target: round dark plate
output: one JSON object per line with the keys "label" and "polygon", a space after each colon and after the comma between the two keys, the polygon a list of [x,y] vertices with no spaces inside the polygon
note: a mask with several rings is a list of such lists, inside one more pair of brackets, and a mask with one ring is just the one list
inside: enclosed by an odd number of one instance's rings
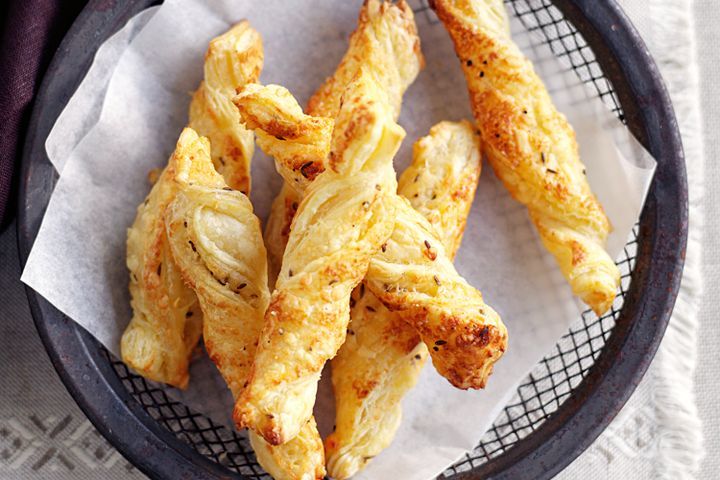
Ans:
{"label": "round dark plate", "polygon": [[[464,471],[453,470],[453,478],[474,479],[484,478],[513,479],[552,477],[586,449],[616,415],[636,387],[651,362],[669,320],[680,283],[686,243],[688,215],[686,174],[680,135],[668,95],[656,67],[637,32],[614,0],[553,0],[552,5],[586,40],[614,91],[628,126],[659,163],[639,224],[635,264],[622,308],[600,353],[566,400],[533,431],[496,456],[488,455],[483,464]],[[38,330],[56,370],[78,404],[101,433],[136,466],[151,477],[161,479],[196,478],[247,478],[210,459],[219,457],[203,452],[160,424],[148,411],[148,406],[129,391],[106,352],[94,338],[29,288],[29,303]],[[133,15],[156,2],[149,0],[118,2],[91,0],[67,35],[52,62],[37,96],[24,150],[19,208],[18,237],[21,262],[25,264],[58,176],[46,156],[44,143],[55,121],[84,76],[98,47]],[[535,0],[525,2],[537,9],[550,8],[550,2]]]}

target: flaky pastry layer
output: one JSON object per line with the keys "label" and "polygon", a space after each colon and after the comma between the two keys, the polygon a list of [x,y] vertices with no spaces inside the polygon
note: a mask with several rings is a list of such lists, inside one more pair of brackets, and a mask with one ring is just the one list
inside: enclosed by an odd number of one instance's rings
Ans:
{"label": "flaky pastry layer", "polygon": [[[456,271],[434,229],[423,216],[413,209],[407,201],[396,195],[390,200],[396,210],[395,227],[391,237],[380,251],[371,259],[364,284],[389,308],[396,311],[419,332],[430,351],[435,368],[457,388],[482,388],[492,370],[492,366],[504,352],[507,342],[507,331],[496,312],[484,303],[481,293],[469,285]],[[254,119],[268,116],[256,111],[273,111],[273,118],[289,123],[298,117],[296,101],[291,107],[289,94],[276,95],[277,88],[258,88],[248,85],[234,100],[243,118],[250,112]],[[256,123],[251,128],[261,127],[263,133],[256,129],[260,147],[273,152],[278,167],[289,169],[283,156],[284,145],[293,143],[293,139],[274,135],[276,122]],[[299,119],[309,129],[313,124],[304,114]]]}
{"label": "flaky pastry layer", "polygon": [[205,55],[204,70],[204,80],[193,95],[189,110],[189,126],[201,135],[208,137],[211,143],[213,164],[216,170],[222,174],[230,187],[248,194],[250,190],[250,164],[254,149],[253,133],[240,124],[238,113],[231,102],[237,88],[248,83],[258,82],[264,59],[262,40],[260,34],[250,26],[249,21],[242,21],[223,34],[212,40]]}
{"label": "flaky pastry layer", "polygon": [[[333,478],[340,480],[350,478],[390,444],[400,424],[402,414],[401,399],[416,383],[429,352],[417,332],[406,323],[398,313],[388,310],[376,297],[362,285],[354,291],[351,302],[351,319],[346,340],[332,363],[332,375],[336,406],[336,428],[325,442],[328,471]],[[449,255],[453,257],[460,243],[481,170],[479,138],[470,122],[442,122],[434,126],[428,135],[418,140],[414,146],[412,163],[400,176],[398,193],[408,199],[413,207],[430,221],[439,233]]]}
{"label": "flaky pastry layer", "polygon": [[[208,140],[188,128],[181,135],[171,164],[178,193],[167,209],[165,222],[171,249],[185,281],[197,294],[203,312],[204,322],[203,334],[207,352],[228,385],[234,398],[238,399],[248,382],[270,295],[267,285],[266,253],[261,234],[260,224],[246,195],[227,186],[222,176],[213,167]],[[322,443],[313,419],[304,425],[295,439],[279,447],[269,445],[251,432],[251,442],[261,465],[276,479],[317,479],[325,477]]]}
{"label": "flaky pastry layer", "polygon": [[370,74],[361,72],[357,79],[349,85],[333,131],[328,166],[307,188],[294,219],[280,271],[268,310],[249,385],[241,395],[234,416],[238,425],[250,427],[272,444],[282,444],[295,437],[303,424],[310,418],[321,370],[325,362],[334,356],[344,340],[349,316],[350,291],[363,279],[370,258],[392,232],[394,211],[392,198],[397,187],[392,161],[405,132],[394,122],[383,91]]}
{"label": "flaky pastry layer", "polygon": [[546,249],[553,254],[574,293],[599,315],[605,313],[613,303],[620,280],[619,270],[605,250],[606,239],[611,229],[608,219],[590,188],[579,154],[574,132],[563,114],[557,111],[542,81],[535,72],[532,65],[510,38],[507,19],[502,0],[434,0],[434,8],[452,38],[466,78],[475,118],[481,133],[485,151],[493,169],[514,198],[525,205]]}

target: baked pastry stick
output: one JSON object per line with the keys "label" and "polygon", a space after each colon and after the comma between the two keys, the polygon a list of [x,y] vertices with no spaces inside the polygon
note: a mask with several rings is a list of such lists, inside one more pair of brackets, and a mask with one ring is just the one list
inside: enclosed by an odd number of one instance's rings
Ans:
{"label": "baked pastry stick", "polygon": [[[482,388],[492,370],[492,366],[504,352],[507,342],[507,331],[497,313],[485,304],[480,292],[469,285],[456,271],[433,227],[407,201],[396,195],[392,199],[396,209],[394,232],[384,248],[373,256],[364,283],[390,310],[395,310],[420,333],[423,341],[429,348],[436,370],[458,388]],[[289,125],[295,124],[296,131],[303,132],[302,139],[311,138],[310,130],[319,128],[317,119],[304,114],[290,94],[278,95],[277,88],[260,87],[249,85],[242,89],[234,100],[247,127],[255,131],[257,143],[264,152],[274,157],[282,173],[292,175],[292,155],[284,153],[293,151],[294,137],[279,134],[292,131]]]}
{"label": "baked pastry stick", "polygon": [[[267,262],[259,223],[247,196],[229,188],[223,178],[212,166],[209,141],[188,128],[180,136],[169,170],[179,191],[166,212],[166,226],[173,255],[185,281],[197,294],[204,316],[203,334],[207,351],[231,390],[234,398],[238,398],[246,385],[270,296],[267,284]],[[325,477],[323,447],[314,420],[310,418],[293,441],[281,446],[272,446],[251,432],[250,439],[260,464],[276,479],[316,479]]]}
{"label": "baked pastry stick", "polygon": [[129,286],[133,316],[121,339],[121,357],[126,364],[145,378],[185,389],[189,379],[188,369],[190,358],[202,333],[202,314],[195,295],[184,283],[170,251],[163,221],[165,209],[175,196],[176,187],[172,179],[175,173],[171,164],[159,176],[145,200],[138,208],[134,222],[127,234],[127,265],[130,272],[130,282]]}
{"label": "baked pastry stick", "polygon": [[[357,74],[361,67],[370,72],[380,84],[387,95],[395,120],[399,117],[403,93],[415,79],[425,63],[420,48],[420,42],[412,10],[404,0],[394,2],[379,0],[366,0],[360,9],[357,27],[350,37],[348,49],[333,75],[327,79],[309,101],[308,110],[309,115],[334,119],[339,112],[341,96],[349,83]],[[265,241],[268,249],[271,281],[276,277],[290,230],[290,224],[302,197],[299,191],[325,168],[324,161],[326,155],[321,155],[322,162],[313,161],[319,156],[311,156],[301,150],[293,159],[289,177],[273,203],[265,231]],[[329,149],[329,137],[325,146]],[[291,152],[285,152],[288,159]]]}
{"label": "baked pastry stick", "polygon": [[[336,408],[336,427],[325,443],[329,475],[338,480],[347,479],[366,466],[367,462],[378,454],[390,444],[400,424],[402,414],[401,399],[416,383],[429,352],[417,332],[408,325],[397,312],[391,312],[370,292],[362,286],[353,292],[348,337],[332,362],[332,375]],[[456,122],[442,122],[434,126],[428,135],[418,140],[414,146],[412,163],[400,177],[398,192],[410,201],[411,205],[427,219],[438,232],[448,255],[452,258],[459,247],[481,170],[480,144],[478,136],[469,121]]]}
{"label": "baked pastry stick", "polygon": [[395,3],[379,0],[366,0],[360,11],[357,28],[350,37],[348,49],[333,75],[328,77],[309,100],[307,110],[309,115],[336,118],[341,105],[341,97],[347,86],[355,77],[361,68],[372,74],[384,90],[395,118],[399,117],[404,93],[424,66],[424,60],[420,47],[420,41],[412,10],[405,0],[400,0]]}
{"label": "baked pastry stick", "polygon": [[[130,291],[133,317],[121,340],[121,355],[125,363],[146,378],[183,388],[187,385],[189,359],[200,337],[202,329],[202,318],[194,292],[184,285],[168,247],[162,216],[166,207],[174,197],[176,187],[168,178],[174,176],[174,172],[163,172],[155,179],[151,192],[140,207],[133,225],[128,231],[127,248],[127,263],[131,273]],[[194,94],[189,113],[189,124],[212,139],[213,159],[231,187],[248,192],[250,160],[254,149],[253,134],[240,125],[237,111],[231,101],[236,87],[257,79],[263,63],[262,43],[259,34],[249,26],[248,22],[241,22],[224,34],[212,40],[206,55],[204,68],[205,80]]]}
{"label": "baked pastry stick", "polygon": [[474,115],[482,135],[483,145],[491,166],[515,199],[525,205],[546,249],[552,253],[575,294],[601,316],[612,305],[620,279],[619,270],[604,248],[611,228],[609,221],[589,186],[579,154],[574,132],[564,116],[556,110],[544,85],[532,66],[509,37],[507,19],[502,0],[434,0],[434,8],[452,38],[467,81]]}
{"label": "baked pastry stick", "polygon": [[351,291],[363,278],[370,258],[391,235],[395,211],[393,199],[397,186],[392,160],[406,132],[394,121],[384,93],[369,73],[362,72],[348,87],[343,97],[344,103],[336,120],[327,169],[308,187],[293,222],[279,277],[268,310],[249,385],[241,395],[234,414],[237,425],[250,427],[274,445],[292,440],[311,415],[321,371],[325,362],[334,356],[344,341],[349,317],[349,302]]}
{"label": "baked pastry stick", "polygon": [[248,194],[250,190],[250,164],[254,149],[254,135],[240,124],[238,114],[232,103],[236,88],[246,84],[258,81],[263,64],[263,46],[260,34],[250,26],[249,21],[242,21],[223,34],[212,40],[205,55],[204,70],[204,79],[193,95],[189,110],[189,126],[201,135],[208,137],[211,143],[212,159],[216,170],[222,174],[230,187]]}

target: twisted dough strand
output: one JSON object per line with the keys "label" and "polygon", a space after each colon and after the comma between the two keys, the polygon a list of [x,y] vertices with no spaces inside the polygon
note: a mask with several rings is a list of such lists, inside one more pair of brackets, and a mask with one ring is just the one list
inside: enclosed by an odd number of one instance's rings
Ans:
{"label": "twisted dough strand", "polygon": [[[332,375],[336,406],[336,427],[325,443],[329,475],[338,480],[347,479],[366,466],[367,462],[378,454],[390,444],[399,426],[402,414],[401,399],[416,383],[429,352],[417,332],[404,322],[398,313],[389,311],[375,296],[362,286],[354,290],[351,305],[351,321],[348,328],[348,337],[332,362]],[[431,128],[429,135],[418,140],[414,145],[413,162],[400,177],[398,192],[410,201],[411,205],[428,219],[441,235],[444,246],[450,255],[454,255],[460,243],[481,170],[479,138],[468,121],[458,122],[442,122]]]}
{"label": "twisted dough strand", "polygon": [[[188,128],[183,131],[171,161],[173,177],[179,191],[166,211],[166,226],[171,249],[185,281],[197,294],[204,316],[204,341],[209,355],[237,400],[247,383],[270,296],[267,286],[266,252],[263,244],[259,222],[247,197],[240,192],[231,190],[212,166],[209,141]],[[323,478],[325,473],[322,443],[313,419],[304,425],[298,436],[286,445],[273,447],[251,432],[250,439],[260,464],[277,479]]]}
{"label": "twisted dough strand", "polygon": [[325,362],[334,356],[344,340],[349,316],[350,291],[363,279],[370,258],[392,232],[394,211],[391,199],[397,187],[392,161],[405,133],[393,120],[384,93],[369,74],[362,72],[349,86],[333,132],[328,167],[308,188],[295,216],[277,284],[265,317],[265,324],[254,363],[250,382],[235,410],[234,417],[239,426],[248,426],[276,446],[295,437],[303,424],[310,418],[321,370]]}
{"label": "twisted dough strand", "polygon": [[223,34],[212,40],[205,55],[204,72],[204,80],[193,95],[189,110],[189,126],[200,134],[209,138],[211,143],[212,157],[215,169],[223,175],[228,185],[247,194],[250,190],[250,164],[254,149],[253,134],[240,124],[238,114],[231,101],[237,87],[258,81],[264,60],[262,40],[259,33],[250,26],[249,22],[242,21]]}
{"label": "twisted dough strand", "polygon": [[[390,310],[397,310],[403,319],[419,331],[431,354],[435,368],[457,388],[482,388],[492,370],[492,366],[504,352],[507,342],[507,332],[497,313],[485,304],[479,291],[473,288],[457,273],[433,227],[403,199],[396,195],[390,198],[396,210],[396,224],[392,235],[384,249],[372,258],[364,283]],[[287,145],[293,143],[293,137],[275,136],[277,124],[299,122],[298,131],[305,131],[314,125],[312,117],[297,114],[299,107],[289,94],[277,96],[272,88],[257,88],[249,86],[241,90],[234,101],[242,117],[256,133],[259,145],[266,153],[273,152],[278,167],[290,170],[283,154]],[[274,121],[262,121],[271,117]]]}
{"label": "twisted dough strand", "polygon": [[[370,71],[386,92],[396,121],[399,115],[403,94],[417,76],[424,63],[412,10],[404,0],[396,2],[367,0],[361,8],[356,29],[350,37],[348,49],[333,76],[329,77],[309,101],[308,113],[315,117],[327,117],[333,119],[337,116],[343,91],[362,67]],[[277,276],[290,229],[290,224],[302,197],[301,192],[311,180],[325,168],[324,161],[329,151],[329,135],[319,131],[320,135],[299,144],[297,140],[284,145],[286,150],[280,154],[286,159],[286,164],[291,166],[290,170],[278,169],[287,181],[273,203],[264,236],[269,255],[269,275],[272,284]],[[312,152],[313,145],[325,152]],[[272,148],[272,142],[264,142],[265,148]]]}
{"label": "twisted dough strand", "polygon": [[124,362],[145,378],[169,384],[179,388],[186,388],[189,378],[188,369],[190,358],[202,332],[202,314],[195,295],[183,282],[181,275],[175,264],[169,247],[163,221],[164,211],[175,195],[176,187],[172,180],[174,167],[170,165],[160,175],[145,200],[138,208],[136,217],[127,235],[127,265],[130,272],[129,287],[133,316],[121,339],[121,355]]}
{"label": "twisted dough strand", "polygon": [[507,17],[501,0],[435,0],[434,8],[452,38],[466,77],[475,118],[480,129],[486,154],[495,172],[515,199],[526,205],[546,249],[555,256],[562,272],[576,294],[600,316],[612,305],[620,279],[619,270],[604,248],[611,226],[587,181],[584,167],[580,160],[574,132],[564,116],[556,110],[546,89],[530,63],[511,40],[507,27]]}
{"label": "twisted dough strand", "polygon": [[339,112],[342,94],[361,68],[372,75],[380,84],[386,94],[395,118],[399,117],[404,93],[424,66],[424,60],[420,47],[420,42],[412,10],[404,0],[394,3],[387,1],[367,0],[360,10],[357,27],[350,38],[348,49],[333,75],[327,79],[308,101],[308,115],[335,118]]}
{"label": "twisted dough strand", "polygon": [[178,193],[166,212],[166,226],[171,249],[184,280],[197,294],[204,314],[203,333],[206,349],[235,397],[239,395],[248,376],[253,357],[254,344],[260,336],[263,314],[269,302],[270,295],[267,287],[266,254],[262,241],[259,222],[253,213],[252,205],[244,194],[228,189],[222,177],[214,170],[210,157],[210,142],[187,127],[181,135],[171,162],[175,164],[173,180],[178,188]]}
{"label": "twisted dough strand", "polygon": [[[144,203],[139,207],[135,221],[128,231],[127,248],[127,264],[131,274],[130,290],[133,316],[121,340],[121,355],[125,363],[146,378],[185,388],[189,379],[188,366],[190,357],[201,335],[202,318],[195,294],[184,285],[170,252],[162,219],[165,209],[174,197],[176,188],[169,179],[175,173],[166,171],[159,176]],[[247,82],[257,80],[263,61],[262,43],[259,34],[246,22],[242,22],[212,41],[206,55],[205,80],[194,94],[189,113],[189,124],[212,139],[213,157],[217,167],[224,173],[230,185],[245,192],[249,191],[249,163],[254,149],[253,134],[239,125],[239,117],[231,101],[235,88]]]}

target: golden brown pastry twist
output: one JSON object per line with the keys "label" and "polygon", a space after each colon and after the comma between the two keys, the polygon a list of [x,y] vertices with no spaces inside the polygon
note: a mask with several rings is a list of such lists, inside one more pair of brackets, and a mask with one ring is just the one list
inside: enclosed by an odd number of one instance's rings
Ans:
{"label": "golden brown pastry twist", "polygon": [[619,270],[604,248],[611,226],[601,206],[590,189],[579,154],[574,132],[563,114],[557,111],[543,83],[534,71],[532,64],[520,51],[509,36],[506,15],[502,0],[434,0],[434,8],[452,38],[468,84],[474,116],[481,131],[484,149],[495,172],[515,199],[527,206],[531,217],[545,246],[555,257],[573,292],[600,316],[612,305],[620,279]]}
{"label": "golden brown pastry twist", "polygon": [[296,192],[287,182],[283,182],[281,189],[273,201],[269,215],[266,224],[264,234],[264,239],[268,253],[268,274],[270,287],[274,288],[275,282],[280,271],[282,259],[290,232],[290,226],[297,210],[302,199],[302,195]]}
{"label": "golden brown pastry twist", "polygon": [[404,93],[424,66],[424,60],[420,47],[420,41],[412,10],[404,0],[395,3],[378,0],[366,0],[360,11],[356,29],[350,37],[348,49],[333,75],[327,78],[308,102],[308,113],[313,116],[336,117],[341,105],[341,97],[347,86],[355,77],[361,68],[372,74],[381,85],[387,96],[395,118],[399,116]]}
{"label": "golden brown pastry twist", "polygon": [[[315,117],[335,118],[339,112],[341,95],[350,81],[356,76],[361,66],[370,71],[386,92],[396,120],[399,116],[403,93],[415,79],[424,63],[412,10],[404,0],[394,3],[382,0],[366,0],[360,10],[357,27],[350,37],[348,49],[333,76],[329,77],[309,101],[308,113]],[[302,197],[299,191],[325,168],[324,162],[314,162],[318,158],[325,159],[329,150],[329,136],[320,131],[322,138],[307,138],[301,147],[296,141],[287,146],[283,154],[291,170],[278,169],[287,181],[273,203],[265,231],[265,240],[269,255],[269,275],[272,284],[276,278],[290,229],[290,224]],[[312,152],[313,145],[317,146],[326,153]],[[299,149],[291,152],[290,147]]]}
{"label": "golden brown pastry twist", "polygon": [[[139,209],[133,225],[128,231],[127,250],[127,263],[131,273],[130,291],[132,300],[133,317],[121,339],[121,356],[126,363],[144,377],[183,388],[187,385],[189,359],[201,335],[202,319],[195,295],[183,282],[170,253],[162,220],[165,208],[175,196],[175,187],[168,179],[174,172],[165,172],[152,182],[156,185]],[[205,80],[192,98],[189,116],[189,124],[212,139],[213,161],[232,187],[248,192],[250,160],[254,149],[253,134],[240,125],[237,111],[231,101],[236,87],[257,79],[263,63],[262,43],[259,34],[249,26],[248,22],[241,22],[226,33],[212,40],[206,55],[204,67]]]}
{"label": "golden brown pastry twist", "polygon": [[[404,320],[414,326],[430,349],[435,368],[457,388],[482,388],[492,370],[492,366],[506,349],[507,332],[497,313],[485,304],[479,291],[471,287],[456,271],[433,227],[403,199],[396,195],[391,199],[396,209],[396,222],[394,232],[383,249],[372,258],[365,280],[366,286],[373,291],[388,308],[399,311]],[[291,131],[287,126],[294,123],[304,139],[312,136],[307,130],[317,127],[317,121],[301,112],[300,108],[290,94],[277,95],[278,88],[259,88],[247,85],[234,100],[249,129],[255,129],[258,145],[267,153],[274,156],[279,169],[292,170],[283,153],[292,150],[293,137],[277,135],[279,124],[285,125],[283,131]]]}
{"label": "golden brown pastry twist", "polygon": [[[366,466],[368,462],[390,444],[399,426],[402,414],[401,399],[416,383],[428,355],[427,348],[416,331],[405,322],[397,312],[391,312],[370,292],[362,286],[354,291],[351,302],[351,317],[347,339],[332,362],[332,375],[336,406],[336,427],[325,443],[329,475],[338,480],[347,479]],[[460,243],[481,170],[480,143],[472,124],[465,122],[441,122],[431,129],[429,135],[418,140],[414,145],[413,162],[400,177],[398,193],[408,199],[413,207],[430,221],[440,234],[448,254],[453,257]]]}
{"label": "golden brown pastry twist", "polygon": [[383,92],[370,74],[362,72],[349,86],[333,132],[328,168],[309,186],[294,218],[288,243],[254,363],[250,382],[235,410],[237,425],[250,427],[272,444],[281,444],[293,438],[311,414],[321,370],[325,362],[334,356],[344,340],[349,316],[350,291],[363,279],[370,258],[392,233],[394,211],[392,199],[397,187],[392,161],[405,133],[394,121]]}
{"label": "golden brown pastry twist", "polygon": [[[296,213],[306,187],[324,168],[324,162],[330,151],[330,141],[334,122],[326,118],[305,116],[290,93],[284,88],[271,85],[265,87],[255,84],[248,84],[243,89],[245,94],[264,89],[272,90],[275,97],[284,99],[283,108],[289,107],[288,112],[275,112],[272,105],[268,105],[269,109],[258,112],[259,118],[248,116],[242,119],[248,129],[256,129],[257,141],[265,145],[265,153],[273,157],[277,154],[285,160],[285,166],[277,165],[277,170],[285,180],[282,189],[273,202],[265,231],[265,241],[269,255],[269,274],[270,284],[274,285],[281,266],[282,259],[290,232],[290,225]],[[294,139],[282,146],[282,152],[273,151],[275,144],[267,139],[265,134],[256,126],[272,122],[277,137]],[[322,170],[315,169],[315,165],[320,165]]]}
{"label": "golden brown pastry twist", "polygon": [[133,316],[121,339],[121,355],[124,362],[145,378],[182,388],[186,388],[189,378],[188,369],[190,358],[202,333],[202,314],[195,295],[183,282],[181,275],[174,262],[167,240],[163,219],[164,211],[175,195],[176,187],[172,179],[174,172],[170,165],[158,178],[144,202],[139,206],[133,225],[128,229],[127,244],[127,265],[130,272],[130,282],[129,286]]}
{"label": "golden brown pastry twist", "polygon": [[[362,66],[374,69],[374,74],[391,94],[395,120],[399,115],[402,94],[415,78],[423,63],[412,12],[404,1],[394,4],[372,0],[362,6],[356,30],[351,37],[348,50],[333,76],[329,78],[309,102],[310,115],[336,118],[339,109],[342,90]],[[279,271],[281,259],[290,230],[291,223],[301,198],[298,190],[285,183],[273,204],[265,232],[265,241],[269,252],[271,270]],[[384,350],[372,331],[365,335],[362,321],[357,318],[357,308],[351,308],[351,322],[354,326],[349,327],[346,341],[341,348],[340,353],[352,339],[367,339],[373,344],[365,346],[394,353],[393,342]],[[313,159],[326,157],[324,153],[308,152],[306,143],[305,151],[297,151],[293,170],[301,169],[301,177],[289,178],[294,183],[316,176]],[[406,372],[403,350],[403,360],[396,362],[400,368],[388,370],[399,378],[387,379],[387,384],[395,384],[396,391],[402,389],[400,383],[407,377],[407,389],[415,383],[419,368]],[[395,315],[391,315],[397,335],[414,339],[414,346],[420,341],[414,330]],[[377,315],[378,321],[369,325],[380,325],[386,318],[387,310],[369,291],[365,300],[373,298],[378,314],[373,314],[368,310],[360,310],[370,316]],[[366,370],[373,370],[374,363],[359,364],[354,372],[360,382],[367,374]],[[330,138],[324,133],[320,138],[312,139],[309,145],[319,145],[322,152],[330,149],[323,138]],[[396,428],[381,419],[376,428],[389,431],[384,437],[391,438]],[[354,404],[338,398],[336,389],[336,406],[346,410],[353,408]],[[389,398],[388,406],[399,421],[399,406]],[[383,410],[383,401],[372,404]],[[357,297],[359,289],[355,288],[353,297]],[[424,350],[424,346],[421,342],[417,350]],[[335,358],[333,362],[333,379],[335,375]],[[394,36],[395,40],[387,41]]]}
{"label": "golden brown pastry twist", "polygon": [[[238,398],[247,384],[270,295],[267,285],[266,253],[258,220],[248,199],[243,193],[230,189],[212,164],[209,141],[188,128],[181,135],[169,169],[179,190],[166,212],[166,227],[172,253],[185,281],[197,294],[203,313],[204,323],[203,334],[207,351],[228,385],[234,398]],[[276,447],[269,445],[251,432],[250,438],[260,464],[276,479],[316,479],[325,477],[323,447],[313,418],[290,443]]]}
{"label": "golden brown pastry twist", "polygon": [[211,143],[213,163],[217,171],[221,173],[230,187],[245,193],[250,192],[250,164],[254,148],[253,134],[240,124],[237,109],[231,104],[236,88],[246,84],[258,81],[263,64],[263,48],[261,36],[247,21],[242,21],[223,34],[212,40],[205,55],[204,72],[204,80],[194,94],[189,109],[189,126],[200,134],[209,138]]}

